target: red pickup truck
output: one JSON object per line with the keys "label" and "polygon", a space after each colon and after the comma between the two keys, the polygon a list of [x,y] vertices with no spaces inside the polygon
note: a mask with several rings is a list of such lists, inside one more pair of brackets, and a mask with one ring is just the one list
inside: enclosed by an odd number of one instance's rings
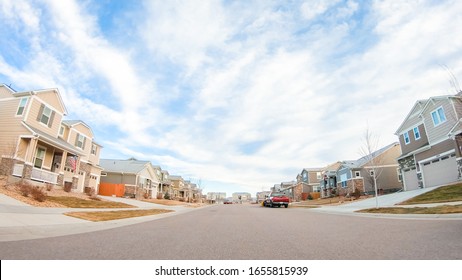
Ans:
{"label": "red pickup truck", "polygon": [[289,203],[289,196],[288,198],[285,194],[278,192],[271,192],[268,197],[267,197],[263,203],[263,206],[268,207],[273,207],[275,206],[279,207],[283,206],[286,208],[288,207]]}

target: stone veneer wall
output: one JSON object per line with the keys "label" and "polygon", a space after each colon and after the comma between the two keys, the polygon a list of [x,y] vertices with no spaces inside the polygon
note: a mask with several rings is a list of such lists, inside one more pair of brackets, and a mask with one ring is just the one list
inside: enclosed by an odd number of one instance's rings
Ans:
{"label": "stone veneer wall", "polygon": [[337,183],[337,190],[339,195],[342,196],[349,194],[351,195],[357,189],[358,189],[362,192],[363,192],[365,191],[364,186],[364,179],[362,178],[354,178],[347,180],[347,185],[346,187],[342,187],[341,181],[340,183]]}

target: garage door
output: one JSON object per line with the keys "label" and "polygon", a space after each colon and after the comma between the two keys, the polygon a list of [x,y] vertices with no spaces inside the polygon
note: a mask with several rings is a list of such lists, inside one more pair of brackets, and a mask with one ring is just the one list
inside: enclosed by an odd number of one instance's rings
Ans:
{"label": "garage door", "polygon": [[416,170],[415,168],[409,170],[403,171],[403,176],[405,188],[406,191],[418,189],[418,182]]}
{"label": "garage door", "polygon": [[452,154],[427,162],[423,163],[422,171],[423,171],[424,187],[430,187],[442,185],[458,181],[458,174],[457,165],[455,157],[455,154]]}

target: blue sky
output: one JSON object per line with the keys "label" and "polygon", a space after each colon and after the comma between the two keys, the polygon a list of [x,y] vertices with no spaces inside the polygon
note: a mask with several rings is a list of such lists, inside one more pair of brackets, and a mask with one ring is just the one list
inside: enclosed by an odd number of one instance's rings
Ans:
{"label": "blue sky", "polygon": [[104,146],[102,158],[135,158],[149,160],[174,174],[201,184],[205,192],[218,191],[232,192],[247,191],[253,194],[280,182],[293,180],[303,168],[325,166],[335,161],[357,159],[367,127],[380,138],[380,145],[384,146],[398,140],[394,133],[416,100],[436,95],[455,94],[446,66],[458,79],[462,78],[462,1],[126,1],[38,1],[0,0],[0,15],[2,42],[0,46],[0,81],[19,91],[49,88],[59,88],[69,112],[68,119],[82,119],[91,126],[96,136],[96,141]]}

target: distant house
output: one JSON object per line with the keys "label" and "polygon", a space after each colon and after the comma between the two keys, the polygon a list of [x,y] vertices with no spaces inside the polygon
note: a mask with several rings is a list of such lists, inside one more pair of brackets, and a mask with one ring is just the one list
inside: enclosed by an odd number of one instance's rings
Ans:
{"label": "distant house", "polygon": [[322,177],[320,181],[320,186],[321,196],[322,198],[331,196],[332,195],[336,192],[337,186],[337,174],[342,165],[342,162],[335,162],[323,168],[322,169]]}
{"label": "distant house", "polygon": [[102,147],[94,141],[93,133],[89,126],[80,120],[65,120],[64,118],[68,113],[58,89],[49,89],[17,92],[5,85],[0,85],[0,153],[1,157],[0,174],[36,181],[69,188],[77,192],[89,191],[93,189],[97,191],[100,180],[101,168],[99,164],[100,151]]}
{"label": "distant house", "polygon": [[376,171],[377,183],[377,189],[381,191],[381,193],[396,191],[402,188],[402,184],[400,180],[397,160],[396,159],[400,153],[400,147],[399,143],[393,143],[376,151],[369,155],[366,155],[357,160],[351,161],[343,161],[337,172],[337,191],[345,193],[353,193],[357,188],[362,192],[372,193],[375,191],[373,178],[374,176],[373,172]]}
{"label": "distant house", "polygon": [[269,191],[261,191],[263,192],[258,192],[256,193],[256,197],[257,203],[260,203],[264,201],[271,192]]}
{"label": "distant house", "polygon": [[208,192],[206,198],[208,203],[218,203],[223,202],[226,198],[226,193],[222,192]]}
{"label": "distant house", "polygon": [[395,133],[399,138],[401,146],[401,154],[398,159],[405,190],[430,187],[453,183],[462,179],[462,104],[462,91],[454,95],[435,96],[424,100],[418,100],[414,105]]}
{"label": "distant house", "polygon": [[160,167],[152,165],[150,161],[142,161],[132,158],[127,160],[105,159],[101,159],[100,163],[104,170],[101,182],[103,184],[123,184],[125,189],[124,194],[126,196],[133,197],[138,199],[143,198],[156,198],[159,185],[161,185],[161,172]]}
{"label": "distant house", "polygon": [[251,200],[251,194],[246,192],[237,192],[232,194],[232,198],[233,202],[250,202]]}

